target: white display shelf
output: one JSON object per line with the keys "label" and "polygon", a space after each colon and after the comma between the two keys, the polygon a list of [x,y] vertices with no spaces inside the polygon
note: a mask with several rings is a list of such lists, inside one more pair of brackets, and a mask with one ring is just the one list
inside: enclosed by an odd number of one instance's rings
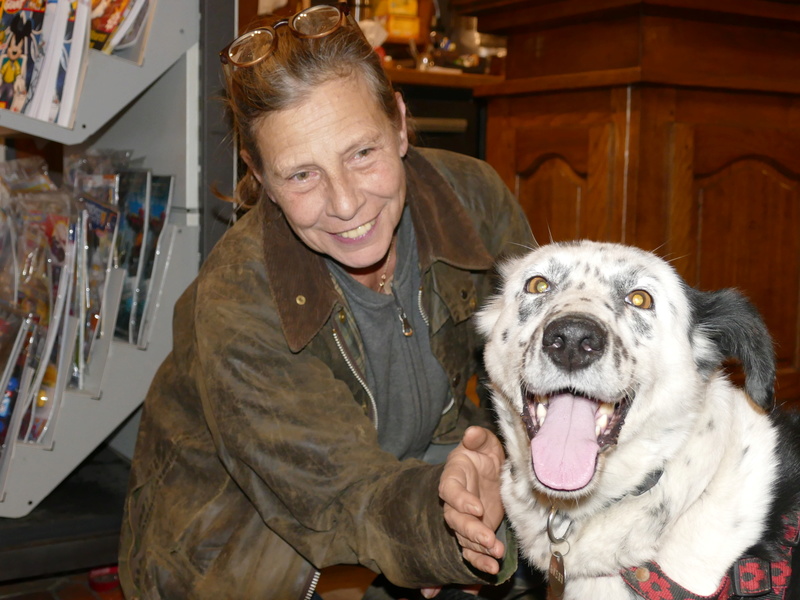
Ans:
{"label": "white display shelf", "polygon": [[111,341],[100,387],[100,395],[68,390],[63,397],[59,416],[55,423],[52,449],[18,442],[12,446],[5,488],[0,506],[0,517],[25,517],[60,483],[141,405],[154,373],[171,348],[171,333],[172,306],[193,277],[193,270],[187,266],[197,263],[197,249],[199,242],[199,227],[175,226],[169,266],[161,301],[161,309],[156,315],[150,343],[145,352],[127,343],[115,340]]}
{"label": "white display shelf", "polygon": [[118,431],[142,403],[155,371],[171,349],[173,304],[197,273],[200,261],[199,188],[199,0],[159,0],[141,65],[93,51],[90,58],[75,127],[71,130],[0,110],[0,127],[66,144],[65,152],[92,148],[125,150],[155,173],[176,175],[172,213],[162,236],[172,241],[160,250],[168,261],[158,307],[153,320],[149,342],[145,350],[121,341],[106,339],[99,344],[89,365],[89,384],[85,391],[67,390],[53,425],[53,443],[48,447],[16,442],[7,451],[8,461],[0,495],[0,517],[20,518],[28,514],[96,449]]}
{"label": "white display shelf", "polygon": [[78,102],[75,121],[72,128],[66,128],[17,113],[0,109],[0,127],[68,145],[80,144],[96,133],[124,108],[133,101],[197,42],[199,38],[199,19],[198,0],[157,0],[152,24],[141,64],[94,50],[89,51],[88,64],[85,78]]}

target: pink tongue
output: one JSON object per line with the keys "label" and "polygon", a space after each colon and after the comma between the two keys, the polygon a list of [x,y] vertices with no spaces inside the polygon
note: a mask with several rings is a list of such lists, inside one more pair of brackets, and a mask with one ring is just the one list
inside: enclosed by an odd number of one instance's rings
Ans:
{"label": "pink tongue", "polygon": [[541,483],[552,489],[567,491],[573,491],[585,487],[593,477],[599,447],[595,434],[595,415],[598,404],[584,398],[566,394],[550,398],[546,419],[531,443],[531,455],[535,474]]}

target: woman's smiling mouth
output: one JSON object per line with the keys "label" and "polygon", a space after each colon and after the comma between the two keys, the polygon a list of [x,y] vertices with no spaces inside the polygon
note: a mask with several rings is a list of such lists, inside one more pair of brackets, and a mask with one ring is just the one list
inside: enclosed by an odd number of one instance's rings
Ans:
{"label": "woman's smiling mouth", "polygon": [[339,237],[350,239],[357,239],[362,237],[372,230],[377,221],[377,218],[360,226],[348,231],[343,232],[336,234]]}

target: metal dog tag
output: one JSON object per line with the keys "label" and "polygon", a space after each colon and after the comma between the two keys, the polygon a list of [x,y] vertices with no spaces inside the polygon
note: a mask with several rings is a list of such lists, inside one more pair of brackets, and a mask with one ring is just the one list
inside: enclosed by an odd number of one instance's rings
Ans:
{"label": "metal dog tag", "polygon": [[563,556],[559,551],[553,549],[548,572],[549,574],[549,582],[551,595],[547,597],[556,600],[562,600],[565,588],[565,576],[566,578]]}

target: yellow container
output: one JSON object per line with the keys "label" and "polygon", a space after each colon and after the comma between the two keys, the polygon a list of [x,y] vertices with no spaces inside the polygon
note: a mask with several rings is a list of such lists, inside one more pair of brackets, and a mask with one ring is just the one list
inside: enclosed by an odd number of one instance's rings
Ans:
{"label": "yellow container", "polygon": [[398,15],[387,15],[376,19],[384,26],[390,37],[398,39],[407,39],[418,38],[420,31],[419,18],[417,17]]}
{"label": "yellow container", "polygon": [[392,15],[418,17],[418,0],[377,0],[374,6],[374,14],[376,17]]}

